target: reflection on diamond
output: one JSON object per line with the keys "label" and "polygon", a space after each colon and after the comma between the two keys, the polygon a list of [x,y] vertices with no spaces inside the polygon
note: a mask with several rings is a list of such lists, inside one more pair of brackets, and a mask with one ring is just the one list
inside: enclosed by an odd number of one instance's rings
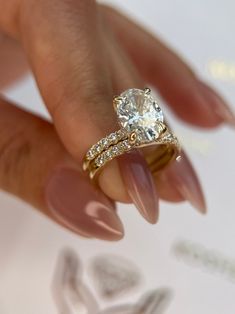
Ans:
{"label": "reflection on diamond", "polygon": [[121,96],[124,100],[118,104],[117,109],[117,113],[120,125],[129,132],[133,131],[137,131],[137,137],[140,142],[150,142],[159,137],[158,122],[163,122],[163,114],[161,109],[151,95],[150,95],[139,89],[129,89],[121,94]]}

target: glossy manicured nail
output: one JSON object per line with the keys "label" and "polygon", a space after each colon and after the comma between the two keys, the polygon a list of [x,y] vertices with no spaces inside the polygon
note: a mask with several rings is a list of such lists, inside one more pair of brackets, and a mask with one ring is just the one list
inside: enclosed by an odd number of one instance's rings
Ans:
{"label": "glossy manicured nail", "polygon": [[108,198],[86,178],[82,176],[79,172],[72,169],[64,168],[60,168],[53,173],[47,185],[45,194],[47,203],[49,208],[57,219],[64,225],[78,233],[89,237],[93,237],[106,240],[120,240],[123,236],[123,229],[122,224],[115,211],[114,206]]}
{"label": "glossy manicured nail", "polygon": [[119,164],[122,176],[129,195],[131,199],[143,217],[149,222],[153,224],[157,222],[159,210],[159,199],[154,182],[152,176],[151,172],[149,170],[146,162],[142,155],[136,151],[126,154],[122,155],[119,160]]}
{"label": "glossy manicured nail", "polygon": [[218,94],[210,87],[204,83],[199,81],[199,85],[202,92],[205,98],[207,98],[213,105],[213,110],[214,114],[218,116],[220,118],[227,124],[233,127],[235,127],[235,113],[226,103],[219,94]]}
{"label": "glossy manicured nail", "polygon": [[181,153],[181,158],[172,163],[161,175],[164,176],[165,181],[169,184],[174,186],[175,189],[181,194],[183,198],[191,203],[198,211],[202,213],[206,213],[206,204],[203,192],[198,178],[190,162],[184,152]]}

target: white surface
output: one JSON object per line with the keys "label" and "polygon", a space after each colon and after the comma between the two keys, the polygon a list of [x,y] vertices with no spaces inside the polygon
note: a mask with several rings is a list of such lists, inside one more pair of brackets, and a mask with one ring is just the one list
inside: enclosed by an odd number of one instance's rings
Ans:
{"label": "white surface", "polygon": [[[235,204],[234,200],[235,150],[231,144],[234,140],[234,131],[225,127],[213,132],[189,129],[177,120],[173,122],[177,133],[182,134],[186,147],[200,176],[207,196],[209,211],[207,217],[201,217],[187,204],[173,205],[164,203],[161,207],[161,219],[157,226],[149,226],[143,221],[132,206],[120,206],[120,212],[126,228],[126,238],[118,243],[106,243],[98,241],[86,241],[68,232],[41,216],[27,205],[1,192],[0,219],[0,247],[1,251],[0,268],[0,314],[25,314],[58,313],[51,294],[51,282],[58,253],[64,247],[72,247],[85,261],[97,254],[110,252],[126,256],[140,267],[146,280],[139,293],[151,288],[166,286],[174,290],[174,297],[166,313],[171,314],[196,314],[201,313],[226,314],[235,313],[235,281],[228,280],[226,271],[213,271],[209,271],[200,266],[200,262],[184,263],[172,255],[172,248],[179,239],[197,243],[202,247],[220,252],[221,258],[227,260],[223,267],[228,270],[228,264],[235,269]],[[227,76],[222,79],[218,74],[215,79],[206,69],[212,58],[228,64],[235,63],[234,57],[235,43],[233,33],[235,26],[235,5],[233,1],[197,1],[175,0],[155,1],[126,0],[108,2],[115,3],[137,18],[154,32],[160,35],[181,53],[194,68],[207,80],[219,89],[234,106],[234,82]],[[28,104],[30,109],[45,113],[31,78],[29,78],[10,90],[8,94],[18,102]],[[129,300],[134,301],[137,295],[132,295]],[[211,266],[219,261],[215,259]]]}

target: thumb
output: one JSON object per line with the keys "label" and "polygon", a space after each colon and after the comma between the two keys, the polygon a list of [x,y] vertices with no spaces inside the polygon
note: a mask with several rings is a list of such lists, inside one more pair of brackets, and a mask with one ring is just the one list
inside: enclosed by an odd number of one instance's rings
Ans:
{"label": "thumb", "polygon": [[121,222],[116,213],[114,204],[97,188],[93,186],[90,182],[77,168],[71,157],[67,153],[58,138],[51,124],[37,117],[23,111],[14,106],[4,99],[0,99],[0,188],[26,201],[48,216],[62,225],[77,233],[87,237],[95,237],[100,239],[115,240],[122,238],[123,234],[123,228]]}

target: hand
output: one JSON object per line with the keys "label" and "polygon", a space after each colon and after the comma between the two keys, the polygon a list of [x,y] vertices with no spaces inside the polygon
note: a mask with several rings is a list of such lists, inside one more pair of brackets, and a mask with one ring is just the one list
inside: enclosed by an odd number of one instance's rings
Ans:
{"label": "hand", "polygon": [[213,129],[223,123],[235,125],[235,116],[221,98],[210,88],[199,80],[183,61],[159,40],[131,21],[111,8],[100,5],[91,0],[23,0],[0,0],[0,28],[2,32],[19,43],[27,57],[46,106],[53,120],[53,124],[19,109],[3,97],[0,101],[0,187],[30,203],[48,216],[74,231],[84,236],[112,240],[120,239],[123,235],[123,228],[115,209],[114,201],[134,202],[142,215],[152,223],[156,222],[158,213],[158,197],[174,202],[188,199],[200,212],[205,212],[205,203],[201,188],[195,173],[185,154],[180,163],[174,163],[156,178],[152,178],[144,160],[139,154],[131,154],[118,165],[117,161],[111,162],[99,177],[99,189],[94,187],[81,170],[82,159],[88,148],[98,140],[116,128],[116,118],[112,106],[112,96],[130,87],[145,87],[147,82],[157,88],[159,92],[179,118],[194,125]]}

